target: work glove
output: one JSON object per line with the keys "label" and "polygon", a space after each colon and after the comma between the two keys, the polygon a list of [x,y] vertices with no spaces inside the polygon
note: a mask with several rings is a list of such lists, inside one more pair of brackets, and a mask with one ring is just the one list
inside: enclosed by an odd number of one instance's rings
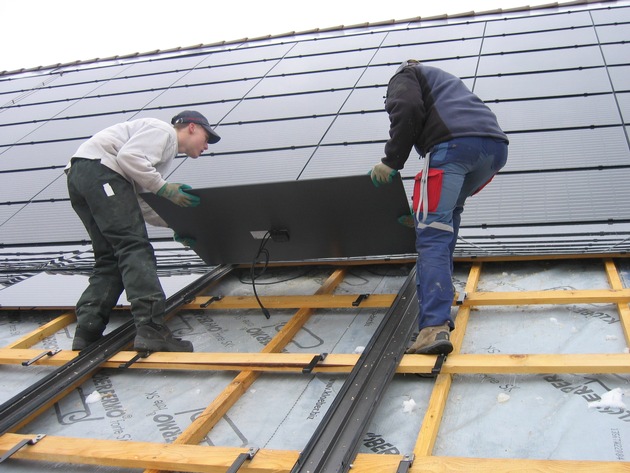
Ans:
{"label": "work glove", "polygon": [[383,184],[390,184],[393,178],[398,172],[397,170],[393,169],[385,164],[380,162],[374,166],[370,172],[370,176],[375,187],[378,187]]}
{"label": "work glove", "polygon": [[175,232],[173,236],[174,241],[175,241],[187,247],[193,248],[196,244],[196,239],[192,237],[187,237],[181,236],[177,233]]}
{"label": "work glove", "polygon": [[401,216],[397,218],[398,223],[406,227],[411,228],[415,228],[414,214],[412,209],[410,209],[410,213]]}
{"label": "work glove", "polygon": [[200,199],[199,197],[185,192],[185,190],[192,189],[190,186],[178,183],[165,183],[160,189],[156,195],[166,198],[175,204],[181,207],[197,207],[200,203]]}

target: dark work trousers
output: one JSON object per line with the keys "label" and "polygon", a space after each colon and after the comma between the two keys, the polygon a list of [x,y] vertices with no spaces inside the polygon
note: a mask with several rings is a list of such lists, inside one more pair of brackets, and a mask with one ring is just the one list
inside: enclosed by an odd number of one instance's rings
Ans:
{"label": "dark work trousers", "polygon": [[69,195],[73,208],[82,221],[91,239],[95,258],[95,265],[87,287],[76,305],[77,331],[85,336],[98,336],[102,334],[109,320],[110,312],[125,289],[136,327],[151,322],[163,324],[165,305],[165,296],[157,275],[157,269],[154,251],[149,241],[145,224],[133,186],[123,177],[95,160],[74,158],[67,177]]}

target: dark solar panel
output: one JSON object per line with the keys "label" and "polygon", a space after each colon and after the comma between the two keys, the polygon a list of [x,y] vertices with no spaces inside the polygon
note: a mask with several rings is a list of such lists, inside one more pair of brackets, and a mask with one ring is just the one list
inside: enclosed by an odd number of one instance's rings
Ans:
{"label": "dark solar panel", "polygon": [[398,223],[397,217],[409,213],[409,205],[399,177],[390,185],[374,187],[368,175],[339,178],[278,182],[266,184],[198,189],[189,192],[201,198],[200,206],[181,209],[169,201],[151,194],[142,194],[145,199],[179,235],[193,238],[197,241],[193,248],[207,264],[252,263],[261,247],[268,251],[268,261],[292,261],[309,259],[362,257],[380,255],[399,255],[412,254],[415,250],[415,231]]}

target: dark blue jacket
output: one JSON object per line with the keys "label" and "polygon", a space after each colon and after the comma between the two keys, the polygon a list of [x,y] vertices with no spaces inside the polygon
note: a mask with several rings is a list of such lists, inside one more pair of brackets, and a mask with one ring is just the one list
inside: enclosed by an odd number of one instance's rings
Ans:
{"label": "dark blue jacket", "polygon": [[457,77],[438,68],[419,63],[400,67],[390,80],[387,91],[386,106],[390,121],[390,138],[385,146],[385,157],[381,161],[394,169],[399,170],[403,168],[413,146],[423,157],[435,145],[455,138],[471,136],[492,137],[508,141],[507,137],[498,124],[495,114]]}

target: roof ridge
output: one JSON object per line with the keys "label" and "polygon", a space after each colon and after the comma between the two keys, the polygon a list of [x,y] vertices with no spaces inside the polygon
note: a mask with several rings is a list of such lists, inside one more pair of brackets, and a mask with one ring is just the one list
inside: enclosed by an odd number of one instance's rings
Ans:
{"label": "roof ridge", "polygon": [[0,71],[0,77],[27,72],[32,72],[63,67],[139,57],[149,56],[159,54],[191,50],[216,46],[221,46],[246,42],[266,40],[313,33],[348,30],[369,27],[393,25],[412,22],[429,21],[452,18],[475,17],[495,14],[539,10],[562,7],[610,3],[617,3],[619,0],[573,0],[565,2],[554,2],[532,6],[528,5],[503,9],[499,8],[479,12],[471,11],[452,14],[443,14],[424,17],[420,16],[397,20],[393,19],[376,22],[367,22],[350,25],[342,25],[298,31],[291,31],[279,34],[270,34],[251,38],[247,37],[233,40],[225,40],[209,43],[202,43],[194,45],[164,49],[159,49],[142,53],[138,52],[101,58],[95,58],[28,68],[23,68],[10,71]]}

